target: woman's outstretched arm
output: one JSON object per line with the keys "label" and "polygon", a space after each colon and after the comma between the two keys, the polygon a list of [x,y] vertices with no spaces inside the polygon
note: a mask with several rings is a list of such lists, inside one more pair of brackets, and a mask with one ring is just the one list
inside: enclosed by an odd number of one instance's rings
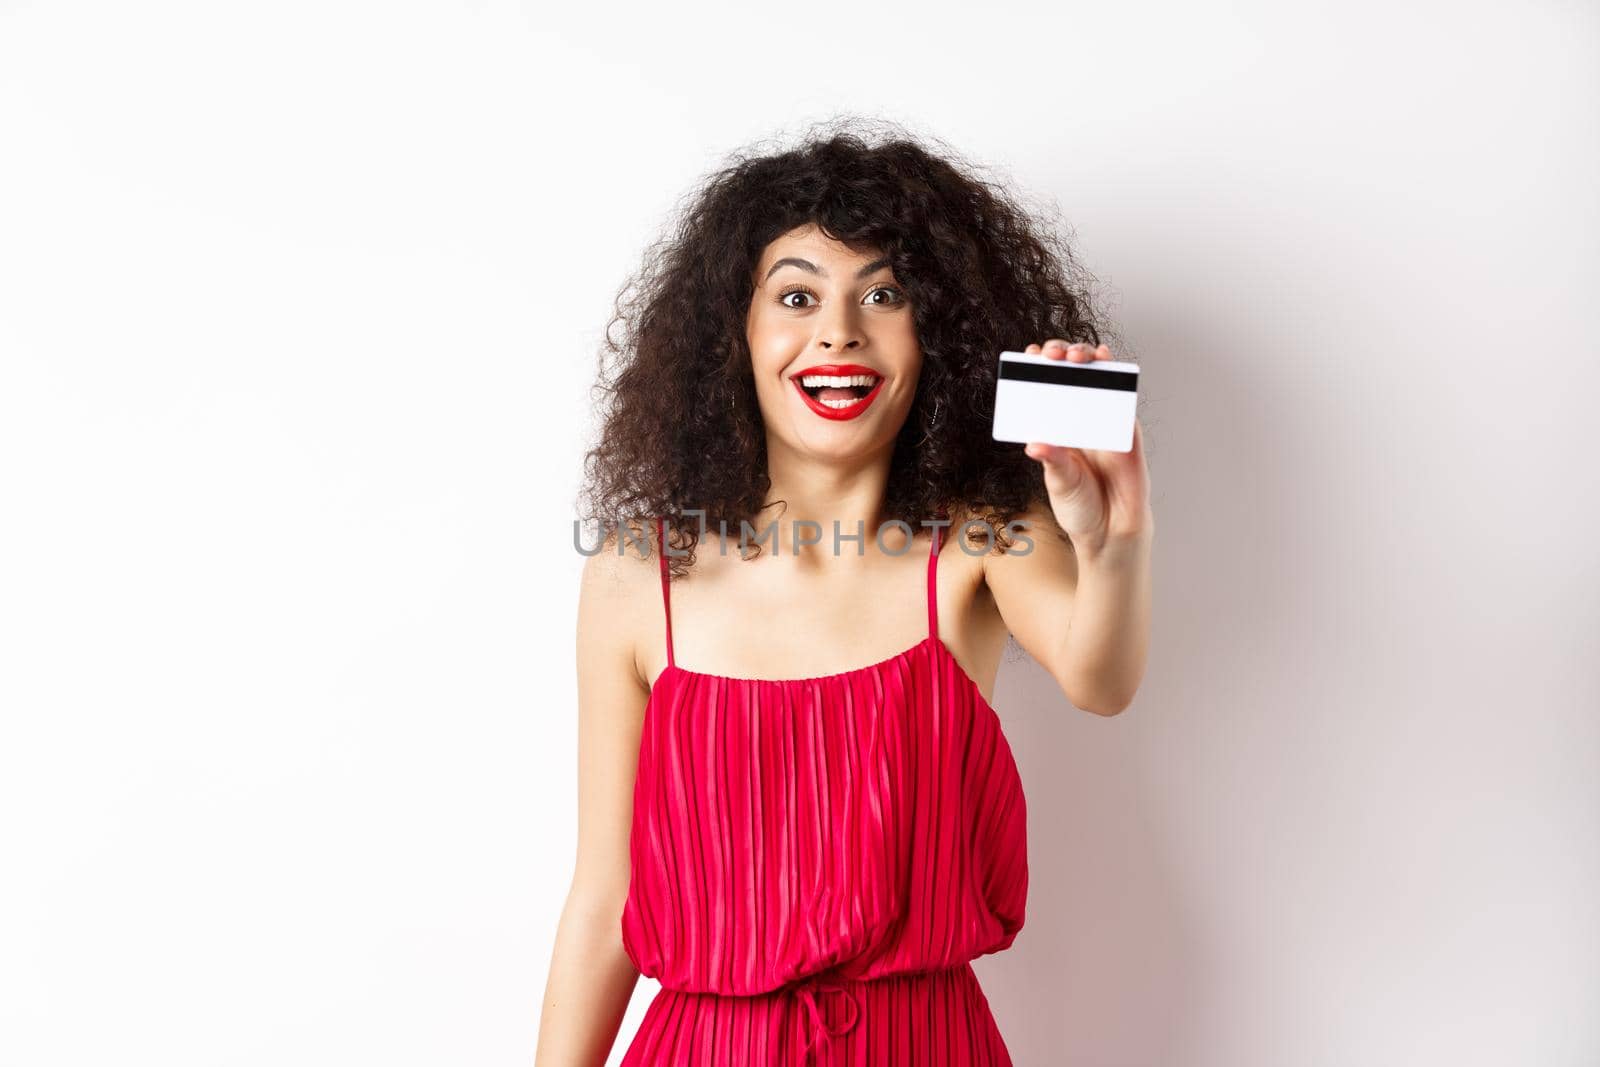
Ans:
{"label": "woman's outstretched arm", "polygon": [[1151,612],[1151,560],[1154,531],[1153,517],[1148,516],[1137,533],[1114,535],[1098,545],[1069,546],[1050,508],[1037,503],[1024,512],[1031,551],[984,556],[985,577],[1008,628],[1022,646],[1053,676],[1072,705],[1103,716],[1115,716],[1130,705],[1144,675],[1148,654]]}
{"label": "woman's outstretched arm", "polygon": [[629,838],[643,711],[649,693],[635,666],[632,623],[639,615],[629,592],[638,583],[637,563],[616,553],[614,540],[608,540],[600,553],[586,560],[582,578],[577,627],[578,711],[578,843],[574,871],[555,940],[542,1008],[534,1067],[601,1067],[608,1057],[639,976],[622,947],[620,923],[630,875]]}

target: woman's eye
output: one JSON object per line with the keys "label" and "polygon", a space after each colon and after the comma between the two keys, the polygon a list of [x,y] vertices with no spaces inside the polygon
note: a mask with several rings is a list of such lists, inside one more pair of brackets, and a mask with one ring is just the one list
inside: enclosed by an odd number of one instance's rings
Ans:
{"label": "woman's eye", "polygon": [[[891,304],[898,303],[904,300],[904,296],[896,288],[884,286],[873,290],[869,297],[880,292],[886,292],[894,294],[895,298],[887,303]],[[872,301],[875,303],[886,303],[882,301]]]}
{"label": "woman's eye", "polygon": [[779,301],[787,307],[794,308],[804,307],[804,305],[789,303],[789,297],[794,296],[810,296],[808,291],[801,289],[792,289],[780,294]]}

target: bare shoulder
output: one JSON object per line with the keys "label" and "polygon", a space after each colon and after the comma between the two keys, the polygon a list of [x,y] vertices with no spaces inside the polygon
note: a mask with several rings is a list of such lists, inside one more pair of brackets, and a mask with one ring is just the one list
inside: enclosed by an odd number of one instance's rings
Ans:
{"label": "bare shoulder", "polygon": [[648,683],[639,662],[639,643],[642,636],[637,623],[643,616],[644,597],[657,590],[658,563],[653,529],[632,529],[625,537],[622,531],[610,531],[596,552],[586,558],[582,571],[578,618],[578,638],[580,670],[602,671],[613,677],[624,670],[642,691],[648,692]]}

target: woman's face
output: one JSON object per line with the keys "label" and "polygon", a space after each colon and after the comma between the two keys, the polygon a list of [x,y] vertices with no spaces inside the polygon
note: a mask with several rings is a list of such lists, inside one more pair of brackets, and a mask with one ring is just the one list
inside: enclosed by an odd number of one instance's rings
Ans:
{"label": "woman's face", "polygon": [[760,409],[771,444],[784,443],[797,451],[838,460],[889,448],[907,417],[916,389],[922,358],[909,301],[884,258],[875,253],[858,254],[829,239],[813,223],[784,235],[765,247],[759,261],[746,325]]}

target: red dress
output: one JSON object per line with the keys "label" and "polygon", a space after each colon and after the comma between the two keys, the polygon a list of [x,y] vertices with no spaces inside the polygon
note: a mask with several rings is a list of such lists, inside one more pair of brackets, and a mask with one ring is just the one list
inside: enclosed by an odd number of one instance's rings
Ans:
{"label": "red dress", "polygon": [[928,637],[887,660],[838,674],[790,680],[739,679],[685,670],[673,662],[667,561],[660,555],[668,664],[654,682],[644,713],[630,841],[631,881],[621,920],[623,947],[641,973],[661,983],[622,1061],[623,1067],[760,1067],[822,1063],[879,1067],[1010,1065],[1011,1061],[969,960],[1010,946],[1023,924],[1028,879],[1024,796],[1013,756],[995,712],[937,634],[936,576],[941,527],[935,527],[927,570]]}

